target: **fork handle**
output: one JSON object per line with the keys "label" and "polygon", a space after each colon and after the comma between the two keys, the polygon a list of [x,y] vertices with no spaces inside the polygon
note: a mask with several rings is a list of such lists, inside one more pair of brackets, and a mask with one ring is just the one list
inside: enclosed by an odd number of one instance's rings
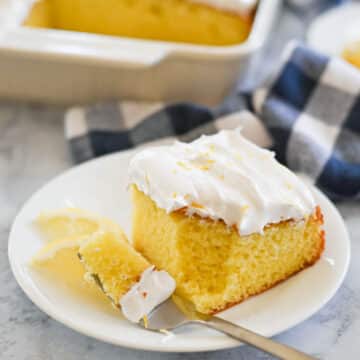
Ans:
{"label": "fork handle", "polygon": [[315,358],[309,356],[304,353],[290,347],[274,341],[244,328],[233,324],[220,318],[213,317],[206,321],[204,320],[196,320],[195,323],[200,323],[209,327],[217,330],[245,343],[253,346],[259,349],[275,356],[280,359],[287,360],[314,360]]}

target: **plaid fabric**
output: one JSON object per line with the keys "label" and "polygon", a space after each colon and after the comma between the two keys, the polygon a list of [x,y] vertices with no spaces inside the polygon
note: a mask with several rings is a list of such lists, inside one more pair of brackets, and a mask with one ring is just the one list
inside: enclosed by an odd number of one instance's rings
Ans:
{"label": "plaid fabric", "polygon": [[[333,197],[354,198],[359,197],[360,187],[360,71],[336,58],[329,58],[313,51],[302,45],[290,44],[283,55],[281,63],[270,85],[247,95],[241,94],[217,108],[213,109],[188,103],[167,104],[159,103],[144,103],[124,101],[99,104],[82,108],[73,108],[68,111],[65,118],[65,130],[75,162],[80,162],[116,151],[128,149],[149,142],[157,142],[177,138],[184,141],[190,141],[202,134],[212,134],[221,129],[227,129],[242,126],[244,135],[261,146],[271,147],[276,153],[278,160],[294,171],[307,174],[321,188]],[[250,111],[244,111],[244,102]]]}

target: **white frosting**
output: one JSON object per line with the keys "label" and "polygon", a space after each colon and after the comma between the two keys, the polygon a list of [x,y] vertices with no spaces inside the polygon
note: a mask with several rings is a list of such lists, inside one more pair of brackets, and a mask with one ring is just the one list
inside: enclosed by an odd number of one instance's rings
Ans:
{"label": "white frosting", "polygon": [[134,285],[125,295],[121,297],[119,303],[121,307],[123,315],[130,321],[137,323],[145,316],[149,314],[153,309],[171,296],[175,289],[176,285],[175,280],[165,271],[160,271],[154,270],[154,267],[150,267],[144,271],[139,282]]}
{"label": "white frosting", "polygon": [[218,9],[236,13],[241,14],[249,14],[255,7],[257,3],[257,0],[189,0],[197,3],[201,3]]}
{"label": "white frosting", "polygon": [[209,217],[213,219],[221,219],[229,226],[235,225],[241,235],[247,235],[253,233],[261,233],[267,224],[274,223],[289,219],[303,220],[314,211],[315,205],[313,197],[306,185],[292,172],[276,161],[273,152],[260,148],[243,137],[238,129],[229,131],[222,131],[212,136],[204,136],[189,144],[178,142],[171,146],[159,146],[146,149],[139,153],[131,160],[129,170],[130,184],[134,184],[143,192],[154,200],[159,207],[165,209],[168,213],[186,207],[189,214],[195,213],[203,217]]}

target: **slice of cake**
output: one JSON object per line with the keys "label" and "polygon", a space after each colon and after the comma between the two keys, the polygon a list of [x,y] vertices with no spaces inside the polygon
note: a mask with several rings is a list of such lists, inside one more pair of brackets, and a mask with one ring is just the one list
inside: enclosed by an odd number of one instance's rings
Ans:
{"label": "slice of cake", "polygon": [[189,144],[178,142],[171,146],[153,147],[138,153],[130,163],[130,180],[133,196],[133,240],[135,248],[158,268],[168,271],[176,280],[178,294],[194,303],[197,311],[206,314],[216,313],[268,289],[318,261],[324,247],[323,220],[321,210],[316,204],[311,193],[298,177],[276,161],[272,152],[260,148],[243,138],[240,131],[222,131],[216,135],[203,137]]}
{"label": "slice of cake", "polygon": [[68,30],[138,38],[212,45],[225,45],[242,43],[248,37],[253,21],[253,16],[257,0],[231,0],[227,1],[207,0],[91,0],[91,6],[88,0],[41,0],[36,2],[24,22],[25,26],[42,27],[48,27],[57,29]]}
{"label": "slice of cake", "polygon": [[105,232],[97,234],[80,246],[78,253],[79,257],[85,268],[87,273],[86,277],[90,282],[95,281],[109,298],[115,306],[121,308],[123,315],[129,320],[133,322],[137,322],[147,315],[157,306],[171,296],[175,289],[175,280],[165,271],[158,271],[140,254],[134,250],[125,238],[120,238],[109,232]]}

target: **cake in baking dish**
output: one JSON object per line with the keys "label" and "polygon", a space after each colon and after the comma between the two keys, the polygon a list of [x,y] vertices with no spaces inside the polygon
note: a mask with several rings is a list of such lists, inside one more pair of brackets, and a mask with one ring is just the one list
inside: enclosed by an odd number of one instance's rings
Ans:
{"label": "cake in baking dish", "polygon": [[313,264],[319,259],[324,248],[323,216],[311,193],[298,177],[276,161],[272,152],[258,147],[244,138],[239,130],[221,132],[212,136],[204,136],[189,144],[178,142],[171,146],[154,147],[143,150],[132,159],[129,171],[133,202],[133,241],[135,248],[159,269],[167,270],[175,279],[177,284],[177,294],[193,303],[198,311],[205,314],[213,314],[241,302],[252,295],[259,294]]}
{"label": "cake in baking dish", "polygon": [[229,0],[225,1],[213,0],[82,0],[41,0],[35,2],[23,24],[27,26],[42,27],[138,38],[211,45],[225,45],[241,43],[248,37],[252,24],[257,0]]}

